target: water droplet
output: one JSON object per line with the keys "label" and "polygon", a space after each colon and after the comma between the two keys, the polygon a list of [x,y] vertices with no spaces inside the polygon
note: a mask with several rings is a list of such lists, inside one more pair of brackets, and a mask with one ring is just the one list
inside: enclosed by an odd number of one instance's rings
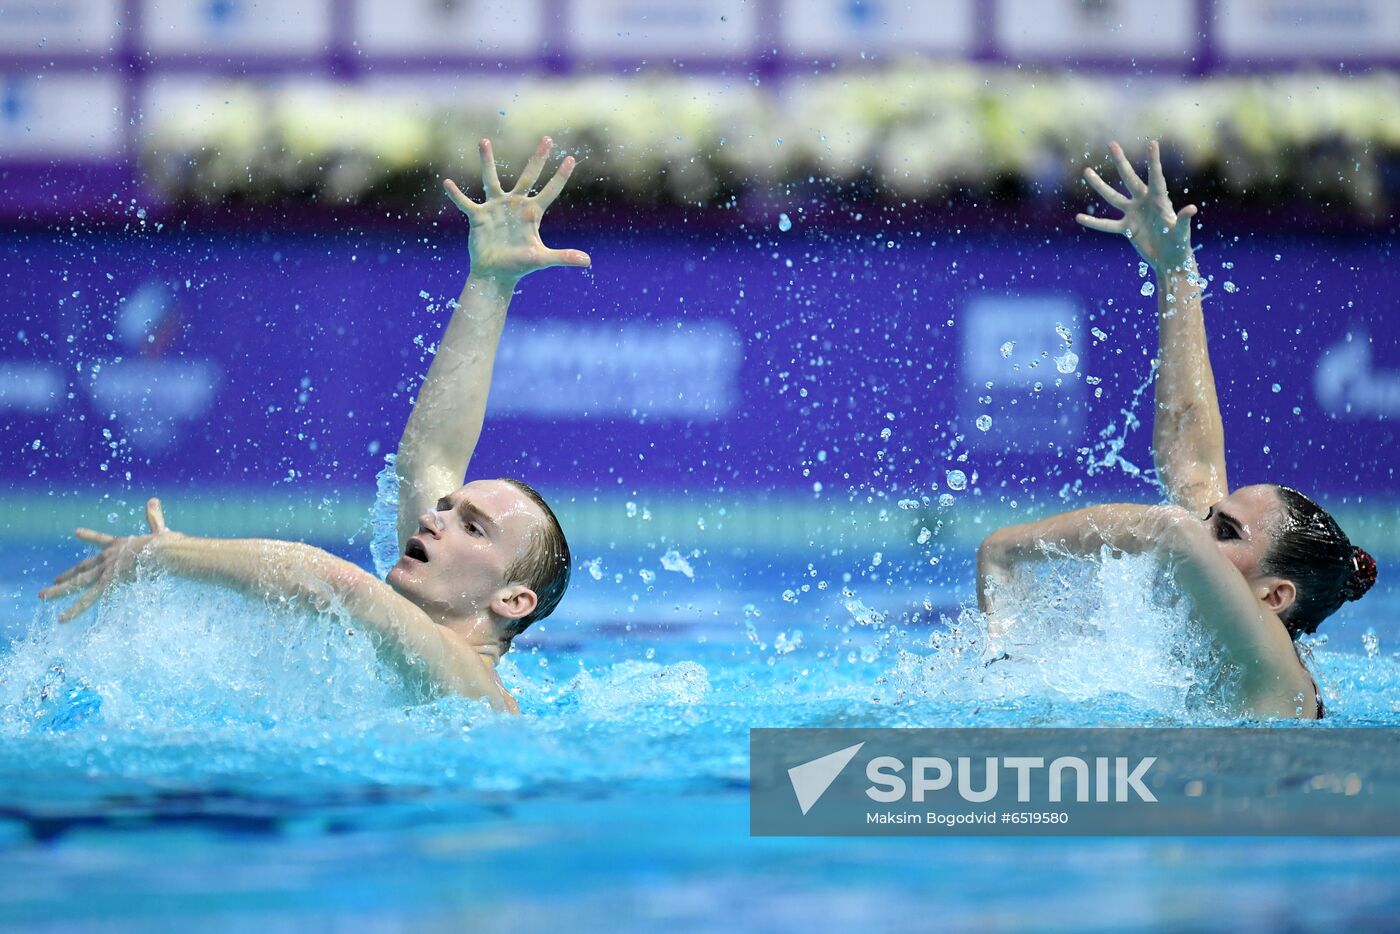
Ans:
{"label": "water droplet", "polygon": [[800,630],[795,630],[790,638],[785,632],[781,632],[775,637],[773,646],[775,651],[779,654],[786,654],[792,652],[802,644],[802,634]]}
{"label": "water droplet", "polygon": [[1140,289],[1140,294],[1145,297],[1149,297],[1155,294],[1155,286],[1153,282],[1149,281],[1144,281]]}
{"label": "water droplet", "polygon": [[992,424],[992,417],[986,414],[983,414],[976,419],[976,427],[980,430],[984,432],[988,431]]}
{"label": "water droplet", "polygon": [[1225,291],[1229,293],[1234,293],[1238,290],[1236,284],[1231,281],[1226,281],[1222,284]]}
{"label": "water droplet", "polygon": [[780,213],[778,221],[778,229],[782,232],[789,232],[792,228],[792,221],[786,213]]}
{"label": "water droplet", "polygon": [[1064,354],[1055,358],[1056,369],[1062,374],[1068,374],[1074,372],[1077,366],[1079,357],[1071,351],[1067,350]]}
{"label": "water droplet", "polygon": [[946,472],[946,481],[949,488],[956,491],[960,491],[965,489],[967,485],[967,476],[963,471],[954,469]]}
{"label": "water droplet", "polygon": [[673,547],[666,552],[660,559],[662,567],[666,570],[682,574],[687,578],[694,579],[694,570],[688,560],[680,553],[678,549]]}
{"label": "water droplet", "polygon": [[1007,341],[1001,345],[1000,350],[1001,355],[1005,358],[1009,358],[1015,346],[1015,341]]}

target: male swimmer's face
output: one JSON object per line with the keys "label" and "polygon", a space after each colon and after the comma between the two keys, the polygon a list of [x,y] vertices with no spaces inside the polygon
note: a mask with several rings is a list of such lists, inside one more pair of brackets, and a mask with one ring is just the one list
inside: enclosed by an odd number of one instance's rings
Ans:
{"label": "male swimmer's face", "polygon": [[540,509],[516,485],[500,480],[481,480],[467,484],[438,502],[435,510],[419,517],[419,531],[409,539],[404,553],[386,577],[387,583],[422,607],[452,613],[485,611],[513,582],[506,580],[506,572],[527,549],[535,528],[547,520]]}
{"label": "male swimmer's face", "polygon": [[1269,485],[1257,485],[1240,488],[1211,507],[1205,521],[1222,552],[1249,582],[1262,576],[1261,564],[1270,549],[1274,530],[1282,517],[1282,504],[1274,487]]}

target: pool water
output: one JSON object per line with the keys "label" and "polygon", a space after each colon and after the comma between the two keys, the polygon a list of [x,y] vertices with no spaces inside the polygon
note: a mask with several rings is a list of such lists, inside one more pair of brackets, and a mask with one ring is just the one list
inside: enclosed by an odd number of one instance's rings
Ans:
{"label": "pool water", "polygon": [[[56,540],[5,545],[7,606],[0,627],[15,642],[0,658],[0,924],[51,929],[243,928],[363,930],[737,928],[758,930],[843,925],[869,930],[1128,930],[1136,928],[1360,929],[1394,918],[1400,897],[1392,872],[1400,842],[1384,839],[1005,839],[761,839],[748,837],[748,729],[763,726],[1026,726],[1238,724],[1190,686],[1209,658],[1196,653],[1169,609],[1124,597],[1124,582],[1150,584],[1152,568],[1123,561],[1080,579],[1082,599],[1062,599],[1028,623],[1027,662],[986,666],[975,618],[959,611],[969,597],[971,550],[950,549],[933,572],[911,546],[872,568],[867,556],[814,561],[812,551],[723,549],[675,552],[641,541],[575,541],[575,586],[557,615],[529,632],[502,669],[526,716],[506,718],[456,698],[418,704],[379,666],[370,644],[338,620],[283,613],[185,582],[147,575],[75,625],[56,626],[33,592],[81,550]],[[1343,611],[1312,658],[1330,715],[1307,729],[1400,724],[1400,665],[1394,653],[1400,591],[1383,576],[1372,595]],[[370,566],[364,543],[324,543]]]}

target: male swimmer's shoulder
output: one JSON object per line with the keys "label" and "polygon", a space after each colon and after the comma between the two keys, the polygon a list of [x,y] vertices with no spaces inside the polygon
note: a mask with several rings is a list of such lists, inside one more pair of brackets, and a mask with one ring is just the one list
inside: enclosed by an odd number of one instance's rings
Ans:
{"label": "male swimmer's shoulder", "polygon": [[486,698],[496,710],[519,714],[519,707],[516,700],[505,687],[495,666],[473,646],[451,629],[440,627],[439,633],[451,657],[449,680],[444,679],[444,684],[451,684],[456,692],[469,697]]}

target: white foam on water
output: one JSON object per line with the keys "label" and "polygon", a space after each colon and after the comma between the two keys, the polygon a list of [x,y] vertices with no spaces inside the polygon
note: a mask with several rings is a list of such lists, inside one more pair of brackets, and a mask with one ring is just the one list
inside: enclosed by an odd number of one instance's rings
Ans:
{"label": "white foam on water", "polygon": [[334,723],[339,729],[377,719],[421,700],[380,661],[371,637],[351,627],[344,612],[335,608],[321,613],[271,605],[229,591],[142,570],[135,581],[112,590],[91,612],[72,624],[58,624],[46,610],[0,660],[0,735],[88,728],[169,735],[191,731],[268,730],[285,724],[304,729]]}
{"label": "white foam on water", "polygon": [[1109,698],[1171,718],[1232,715],[1220,689],[1206,688],[1222,681],[1223,669],[1210,639],[1192,621],[1188,606],[1174,598],[1175,589],[1157,562],[1149,556],[1102,556],[1094,561],[1057,559],[1017,576],[995,596],[1007,631],[999,640],[989,637],[986,616],[966,607],[947,628],[936,630],[920,644],[911,639],[896,648],[890,681],[902,695],[960,703],[975,700],[996,702],[1038,697],[1052,702],[1090,705]]}

